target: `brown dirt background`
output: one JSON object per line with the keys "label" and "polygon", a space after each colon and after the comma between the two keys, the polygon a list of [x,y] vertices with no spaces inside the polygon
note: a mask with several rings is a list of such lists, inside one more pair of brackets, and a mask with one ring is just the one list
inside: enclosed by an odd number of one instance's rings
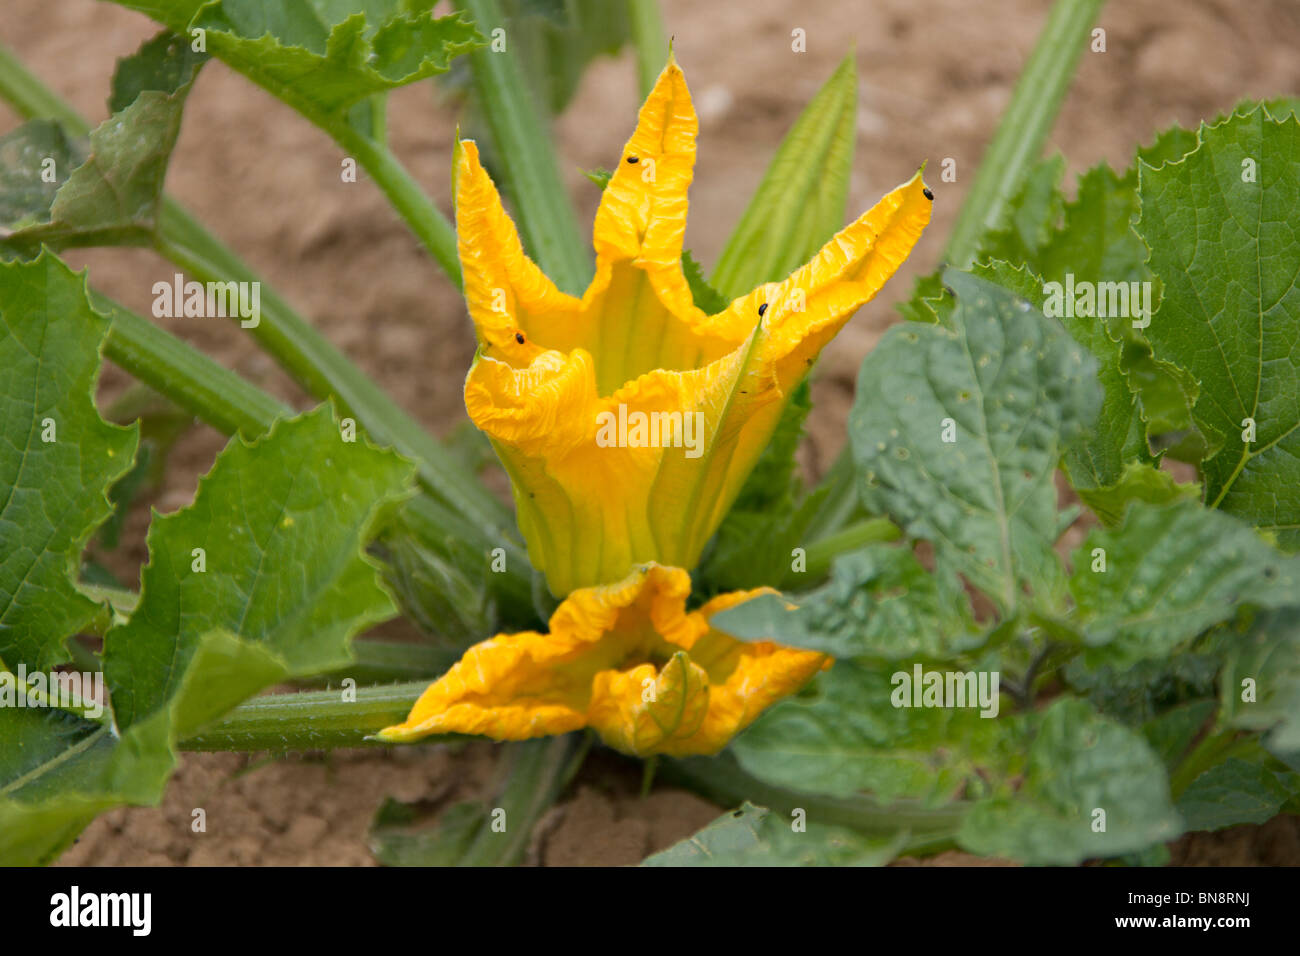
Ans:
{"label": "brown dirt background", "polygon": [[[813,475],[840,450],[856,366],[895,316],[891,307],[936,260],[971,175],[1049,8],[1048,0],[738,0],[664,0],[664,17],[702,118],[687,245],[706,266],[714,260],[782,135],[846,51],[855,49],[861,90],[849,211],[856,214],[928,158],[937,195],[935,222],[905,268],[828,348],[814,392],[818,406],[804,460]],[[474,347],[462,303],[370,182],[340,183],[341,152],[325,135],[217,61],[209,64],[193,93],[167,186],[431,431],[442,435],[464,418],[459,387]],[[454,754],[436,746],[256,760],[234,755],[187,755],[160,809],[120,810],[100,818],[64,857],[63,864],[245,864],[364,865],[373,862],[363,842],[368,821],[383,797],[448,802],[481,793],[491,773],[493,747],[476,743]],[[1126,165],[1134,146],[1171,121],[1193,126],[1247,97],[1300,91],[1300,10],[1291,0],[1145,0],[1111,3],[1102,15],[1109,51],[1085,55],[1049,147],[1066,153],[1071,176],[1100,160]],[[635,769],[603,755],[589,762],[569,796],[540,827],[529,861],[553,865],[630,863],[695,831],[719,810],[688,793],[658,787],[643,801]],[[41,77],[95,122],[103,120],[111,67],[157,30],[146,18],[96,0],[3,0],[0,35]],[[631,129],[639,99],[630,56],[596,62],[556,130],[569,189],[587,223],[599,196],[579,170],[612,164]],[[443,209],[449,210],[449,158],[456,113],[424,84],[397,92],[389,110],[394,148]],[[1185,839],[1174,846],[1174,863],[1300,863],[1300,828],[1289,818]],[[304,405],[304,396],[232,323],[164,320],[170,329],[275,394]],[[175,271],[148,250],[102,250],[68,256],[103,290],[147,314],[151,285]],[[166,487],[149,503],[166,512],[185,505],[223,441],[211,428],[195,427],[174,450]],[[133,514],[123,558],[128,568],[143,559],[144,508]],[[946,156],[958,160],[958,182],[939,183],[938,164]],[[126,378],[110,367],[102,384],[106,396],[120,392]],[[805,29],[808,53],[791,54],[790,32]],[[207,811],[207,833],[189,832],[194,807]],[[972,862],[961,854],[945,854],[937,864]],[[18,121],[0,105],[0,130]]]}

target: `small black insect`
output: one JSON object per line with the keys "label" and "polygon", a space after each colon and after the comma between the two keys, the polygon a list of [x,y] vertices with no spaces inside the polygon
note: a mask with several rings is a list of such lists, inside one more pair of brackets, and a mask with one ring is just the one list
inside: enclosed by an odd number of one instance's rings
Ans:
{"label": "small black insect", "polygon": [[635,164],[639,162],[639,157],[633,155],[627,157],[626,161],[630,164]]}
{"label": "small black insect", "polygon": [[516,342],[521,345],[525,343],[525,335],[521,332],[515,332],[515,338]]}
{"label": "small black insect", "polygon": [[927,200],[934,201],[934,195],[932,191],[926,186],[923,190],[923,194]]}
{"label": "small black insect", "polygon": [[764,314],[768,306],[768,303],[762,303],[758,308],[758,314],[761,318]]}

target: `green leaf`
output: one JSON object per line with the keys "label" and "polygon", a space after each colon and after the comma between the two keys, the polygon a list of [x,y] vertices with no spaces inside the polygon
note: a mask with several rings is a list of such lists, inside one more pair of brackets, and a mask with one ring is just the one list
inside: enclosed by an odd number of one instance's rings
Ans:
{"label": "green leaf", "polygon": [[1234,639],[1221,681],[1223,720],[1229,726],[1265,733],[1264,744],[1275,755],[1292,756],[1300,753],[1300,608],[1291,606],[1257,616],[1247,633]]}
{"label": "green leaf", "polygon": [[950,317],[953,303],[951,297],[947,296],[943,285],[942,270],[938,270],[918,278],[914,284],[912,296],[898,306],[899,315],[906,320],[928,324],[938,323],[947,326],[951,325]]}
{"label": "green leaf", "polygon": [[694,304],[708,315],[714,315],[725,310],[731,301],[715,289],[704,276],[701,267],[694,259],[689,250],[682,250],[682,269],[692,294]]}
{"label": "green leaf", "polygon": [[722,251],[710,280],[726,296],[739,297],[762,283],[780,280],[812,257],[843,225],[853,155],[856,112],[856,75],[853,54],[846,56],[782,141],[757,190]]}
{"label": "green leaf", "polygon": [[45,670],[67,659],[63,641],[87,625],[99,609],[73,585],[80,554],[92,531],[112,512],[105,489],[131,468],[137,441],[137,430],[111,426],[100,417],[92,399],[100,361],[99,349],[110,324],[90,308],[83,280],[50,253],[44,253],[31,263],[0,263],[0,540],[0,661],[14,669],[21,664],[32,670]]}
{"label": "green leaf", "polygon": [[868,836],[843,827],[807,822],[802,830],[795,830],[790,821],[783,821],[773,812],[747,802],[738,809],[723,815],[691,837],[647,858],[641,865],[655,867],[684,866],[880,866],[892,859],[905,842],[906,834],[894,836]]}
{"label": "green leaf", "polygon": [[[910,323],[890,329],[862,365],[849,428],[854,459],[862,476],[861,494],[868,509],[889,515],[913,536],[934,542],[937,559],[965,576],[1006,611],[1018,603],[1024,582],[1040,589],[1059,576],[1059,562],[1051,548],[1058,532],[1053,474],[1064,447],[1094,419],[1101,395],[1094,377],[1095,362],[1058,324],[1001,287],[967,274],[948,271],[944,278],[955,294],[954,329]],[[944,442],[945,429],[957,440]]]}
{"label": "green leaf", "polygon": [[[1243,603],[1272,608],[1293,603],[1300,592],[1300,558],[1281,555],[1242,521],[1190,501],[1161,505],[1133,503],[1119,528],[1094,528],[1074,555],[1074,572],[1068,584],[1076,605],[1079,626],[1085,629],[1090,661],[1122,663],[1168,657],[1213,625],[1231,617]],[[1104,550],[1105,571],[1093,571],[1097,548]]]}
{"label": "green leaf", "polygon": [[[1263,528],[1275,531],[1282,546],[1295,551],[1300,542],[1300,362],[1293,347],[1300,330],[1300,247],[1293,215],[1300,198],[1300,171],[1292,160],[1300,151],[1300,122],[1293,116],[1276,123],[1261,109],[1201,130],[1199,146],[1181,161],[1140,169],[1141,217],[1136,227],[1151,249],[1150,265],[1164,284],[1164,297],[1147,333],[1157,356],[1187,369],[1201,384],[1192,417],[1209,442],[1210,454],[1201,467],[1208,501]],[[1254,441],[1243,440],[1247,418],[1256,424]]]}
{"label": "green leaf", "polygon": [[376,581],[376,563],[361,553],[378,523],[386,520],[411,476],[411,467],[394,453],[343,440],[330,408],[323,408],[280,423],[252,444],[235,437],[202,481],[191,507],[153,520],[148,537],[150,560],[143,573],[140,604],[127,624],[112,628],[105,637],[104,670],[111,689],[117,728],[127,728],[167,704],[202,636],[221,629],[275,652],[290,675],[299,676],[338,667],[351,659],[347,641],[362,628],[393,615],[393,603]]}
{"label": "green leaf", "polygon": [[1177,809],[1184,817],[1188,831],[1214,830],[1241,824],[1261,824],[1276,816],[1282,808],[1300,789],[1300,774],[1272,770],[1262,764],[1233,757],[1212,767],[1193,781],[1178,800]]}
{"label": "green leaf", "polygon": [[[1036,246],[1003,240],[989,246],[989,256],[1027,265],[1033,276],[993,266],[993,278],[1034,302],[1041,302],[1095,358],[1105,399],[1091,434],[1068,451],[1065,464],[1075,490],[1105,488],[1117,484],[1127,463],[1154,461],[1147,447],[1147,431],[1166,432],[1189,427],[1188,407],[1196,385],[1175,367],[1154,361],[1141,331],[1132,324],[1144,320],[1136,313],[1153,308],[1156,289],[1145,263],[1148,251],[1129,225],[1138,212],[1136,171],[1120,177],[1103,163],[1080,177],[1077,199],[1065,204],[1044,240]],[[1092,298],[1080,299],[1077,290],[1096,291]],[[1135,287],[1140,299],[1132,299]]]}
{"label": "green leaf", "polygon": [[47,222],[49,210],[61,185],[72,171],[85,162],[86,144],[77,138],[69,135],[62,124],[54,120],[35,119],[0,137],[0,225],[5,235]]}
{"label": "green leaf", "polygon": [[[870,667],[841,659],[817,679],[810,689],[771,708],[733,742],[731,749],[745,770],[768,783],[800,791],[843,797],[868,791],[883,803],[905,798],[936,805],[951,801],[969,789],[978,794],[985,788],[984,776],[1014,765],[1022,745],[1017,718],[982,718],[978,707],[959,708],[895,706],[891,698],[902,689],[886,666]],[[989,670],[977,664],[970,670]]]}
{"label": "green leaf", "polygon": [[[979,855],[1007,857],[1031,864],[1070,864],[1144,849],[1154,843],[1173,838],[1181,832],[1181,819],[1170,801],[1167,775],[1158,758],[1139,735],[1096,714],[1085,702],[1063,698],[1053,703],[1042,715],[1029,750],[1022,783],[1014,796],[1000,795],[981,801],[964,817],[958,839],[963,847]],[[1104,831],[1099,831],[1098,809],[1105,812]]]}
{"label": "green leaf", "polygon": [[777,595],[761,595],[715,616],[711,623],[720,630],[745,640],[774,640],[782,644],[824,652],[838,659],[867,658],[894,660],[947,657],[979,647],[984,637],[977,632],[962,585],[952,573],[928,573],[909,548],[875,545],[841,556],[833,565],[830,583],[798,600],[798,609],[788,610],[786,599]]}
{"label": "green leaf", "polygon": [[[147,243],[157,228],[166,171],[179,133],[184,105],[204,56],[192,54],[181,39],[165,33],[145,44],[137,54],[120,62],[110,103],[114,114],[90,134],[88,151],[70,144],[64,135],[52,132],[50,121],[34,120],[5,137],[0,146],[4,185],[0,187],[0,207],[6,213],[0,231],[6,231],[0,251],[30,257],[45,243],[54,247]],[[61,184],[56,191],[26,189],[26,206],[17,201],[24,185],[40,182],[46,159],[54,159],[53,171]]]}
{"label": "green leaf", "polygon": [[1221,656],[1213,653],[1182,653],[1167,658],[1143,660],[1129,665],[1095,664],[1089,668],[1081,657],[1072,658],[1064,669],[1063,675],[1071,688],[1085,696],[1103,714],[1129,725],[1149,723],[1167,710],[1186,702],[1214,696],[1216,676],[1222,663]]}
{"label": "green leaf", "polygon": [[1075,488],[1080,497],[1107,526],[1113,526],[1121,521],[1129,503],[1136,501],[1159,504],[1181,501],[1199,500],[1201,488],[1197,483],[1178,483],[1170,472],[1163,471],[1146,461],[1130,461],[1125,466],[1118,480],[1110,486]]}
{"label": "green leaf", "polygon": [[1028,172],[1006,210],[1007,220],[1003,228],[987,234],[981,241],[977,260],[1003,260],[1014,264],[1029,263],[1034,260],[1057,225],[1065,202],[1059,190],[1065,167],[1064,156],[1058,155],[1039,160]]}
{"label": "green leaf", "polygon": [[194,0],[117,0],[120,4],[147,14],[190,39],[194,30],[204,30],[205,49],[317,122],[338,116],[360,100],[446,71],[453,57],[480,47],[484,41],[472,23],[459,16],[434,17],[426,3],[406,3],[395,0],[369,0],[361,6],[329,0],[216,0],[202,5]]}
{"label": "green leaf", "polygon": [[[103,672],[114,711],[112,729],[56,712],[0,708],[0,858],[43,863],[56,855],[97,812],[120,804],[156,804],[175,763],[174,747],[247,697],[288,677],[327,670],[349,660],[347,641],[355,631],[392,613],[392,605],[363,550],[373,527],[408,489],[412,469],[393,453],[342,441],[330,410],[326,407],[279,423],[253,446],[235,438],[203,480],[192,507],[153,521],[141,600],[131,619],[106,635]],[[195,571],[194,547],[205,548],[205,571]]]}
{"label": "green leaf", "polygon": [[[603,191],[607,186],[613,175],[613,171],[603,168],[598,168],[590,170],[584,170],[583,172],[587,179],[596,185]],[[686,252],[683,253],[685,258]]]}
{"label": "green leaf", "polygon": [[176,682],[172,698],[154,714],[117,737],[107,728],[52,710],[39,711],[33,719],[22,715],[34,712],[5,707],[0,713],[0,811],[0,860],[26,865],[51,861],[97,813],[121,804],[156,805],[175,764],[174,743],[261,687],[283,679],[283,664],[264,649],[217,631],[199,640],[183,677]]}
{"label": "green leaf", "polygon": [[173,94],[191,87],[200,68],[208,59],[208,54],[193,50],[190,40],[168,31],[164,31],[145,43],[137,53],[119,60],[115,68],[109,102],[109,114],[125,110],[143,94],[150,91]]}
{"label": "green leaf", "polygon": [[1160,132],[1150,146],[1140,147],[1137,151],[1137,158],[1140,162],[1153,167],[1158,167],[1167,162],[1178,162],[1195,149],[1198,143],[1197,131],[1184,129],[1176,124]]}

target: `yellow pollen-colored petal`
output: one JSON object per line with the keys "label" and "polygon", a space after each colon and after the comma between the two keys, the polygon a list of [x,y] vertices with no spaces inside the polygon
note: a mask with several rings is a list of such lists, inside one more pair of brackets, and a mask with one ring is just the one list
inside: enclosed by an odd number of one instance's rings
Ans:
{"label": "yellow pollen-colored petal", "polygon": [[693,613],[685,610],[691,582],[683,570],[649,564],[613,585],[576,591],[552,615],[549,632],[500,635],[470,648],[458,663],[423,693],[404,723],[386,728],[376,736],[390,742],[412,741],[436,733],[478,734],[501,740],[521,740],[590,726],[611,746],[630,754],[704,754],[718,751],[767,706],[794,691],[828,662],[824,655],[785,648],[767,642],[743,643],[710,628],[709,616],[761,592],[745,592],[719,597]]}
{"label": "yellow pollen-colored petal", "polygon": [[515,364],[528,364],[548,339],[548,330],[576,321],[582,305],[579,300],[560,291],[532,260],[525,255],[516,227],[505,211],[498,191],[480,161],[477,145],[472,141],[459,141],[454,159],[457,238],[464,279],[464,294],[482,346],[492,357]]}

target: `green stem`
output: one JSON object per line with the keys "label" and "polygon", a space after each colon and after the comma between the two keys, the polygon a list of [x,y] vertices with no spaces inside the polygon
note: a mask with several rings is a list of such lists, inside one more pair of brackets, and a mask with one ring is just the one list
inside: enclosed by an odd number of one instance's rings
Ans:
{"label": "green stem", "polygon": [[[589,252],[580,237],[574,213],[559,173],[552,139],[511,50],[513,41],[507,32],[507,50],[497,53],[489,45],[466,55],[470,63],[475,90],[492,137],[499,178],[513,202],[526,249],[558,287],[567,292],[580,294],[590,279],[592,269]],[[457,6],[467,12],[484,35],[507,25],[497,0],[458,0]]]}
{"label": "green stem", "polygon": [[669,47],[657,0],[627,0],[633,45],[635,49],[640,92],[642,99],[646,98],[652,89],[667,60]]}
{"label": "green stem", "polygon": [[992,140],[982,158],[949,239],[944,259],[959,270],[970,267],[986,234],[1001,224],[1008,201],[1014,196],[1033,162],[1040,156],[1071,83],[1078,59],[1084,51],[1090,30],[1106,0],[1056,0]]}
{"label": "green stem", "polygon": [[838,532],[810,543],[806,549],[806,575],[811,578],[820,579],[827,574],[834,559],[842,554],[873,543],[895,541],[901,537],[902,531],[888,518],[878,517],[860,521]]}
{"label": "green stem", "polygon": [[454,227],[382,141],[369,138],[344,122],[330,124],[326,128],[336,141],[366,172],[380,188],[433,258],[457,287],[461,287],[462,281]]}
{"label": "green stem", "polygon": [[226,434],[241,433],[250,438],[265,432],[276,418],[293,413],[291,409],[180,340],[105,296],[91,291],[92,306],[111,317],[112,325],[103,348],[105,357],[197,417]]}
{"label": "green stem", "polygon": [[0,97],[7,102],[24,118],[44,117],[58,120],[74,135],[83,136],[89,133],[90,127],[77,111],[41,82],[34,74],[30,73],[8,47],[0,42]]}
{"label": "green stem", "polygon": [[266,695],[245,702],[199,733],[180,742],[178,749],[192,751],[218,751],[303,750],[358,747],[379,744],[366,738],[381,729],[404,721],[416,699],[428,685],[428,680],[356,689],[354,701],[345,700],[341,689]]}

